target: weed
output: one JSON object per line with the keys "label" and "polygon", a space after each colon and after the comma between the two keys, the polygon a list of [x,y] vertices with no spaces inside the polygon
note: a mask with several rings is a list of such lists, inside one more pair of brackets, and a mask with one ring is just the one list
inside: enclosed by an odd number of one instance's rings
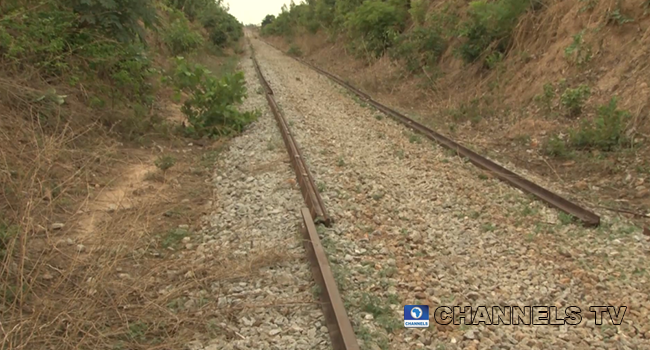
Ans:
{"label": "weed", "polygon": [[581,114],[585,102],[591,94],[589,87],[587,85],[581,84],[579,87],[571,89],[572,88],[567,88],[561,96],[561,103],[568,111],[569,116],[575,117]]}
{"label": "weed", "polygon": [[539,103],[549,112],[552,110],[552,104],[554,99],[556,95],[554,86],[550,83],[546,83],[543,87],[543,93],[535,96],[535,100]]}
{"label": "weed", "polygon": [[583,30],[573,36],[573,41],[565,50],[565,58],[570,61],[574,62],[578,67],[582,66],[590,61],[592,57],[591,47],[588,45],[586,45],[583,36],[585,31]]}
{"label": "weed", "polygon": [[546,142],[543,149],[545,154],[550,156],[562,158],[569,158],[570,154],[565,141],[556,135],[552,135]]}
{"label": "weed", "polygon": [[342,156],[338,158],[337,165],[340,167],[342,167],[346,165],[346,164]]}
{"label": "weed", "polygon": [[411,143],[415,143],[420,144],[422,141],[420,136],[416,134],[411,134],[409,138],[409,142]]}
{"label": "weed", "polygon": [[380,271],[379,275],[383,278],[390,278],[394,276],[397,272],[397,269],[394,267],[386,267]]}
{"label": "weed", "polygon": [[[465,62],[472,63],[478,60],[484,54],[486,50],[491,50],[484,57],[491,57],[493,67],[495,57],[500,57],[507,52],[510,45],[512,31],[515,27],[518,21],[519,16],[526,11],[531,2],[524,0],[498,0],[494,2],[480,1],[471,2],[469,11],[470,19],[461,24],[461,36],[466,38],[466,41],[458,48],[458,52]],[[487,60],[483,63],[486,68],[491,68]]]}
{"label": "weed", "polygon": [[579,13],[580,13],[593,10],[596,6],[598,4],[599,0],[580,0],[581,3],[585,3],[585,5],[584,6],[580,8]]}
{"label": "weed", "polygon": [[326,184],[322,182],[318,182],[317,185],[317,190],[321,193],[325,191],[326,189]]}
{"label": "weed", "polygon": [[384,193],[382,192],[377,192],[372,195],[372,198],[377,201],[384,197]]}
{"label": "weed", "polygon": [[436,28],[422,27],[417,27],[411,31],[401,34],[397,39],[394,47],[390,51],[391,58],[395,60],[401,60],[405,62],[407,70],[412,73],[420,72],[435,66],[446,49],[447,45],[446,41],[441,34]]}
{"label": "weed", "polygon": [[238,111],[235,105],[241,103],[246,94],[243,73],[227,74],[219,80],[211,76],[211,72],[201,65],[191,64],[181,57],[177,57],[174,75],[172,79],[179,95],[182,90],[188,91],[191,95],[185,102],[181,110],[188,118],[190,125],[186,129],[186,135],[200,137],[206,135],[212,137],[241,132],[246,125],[256,119],[259,113],[247,112],[243,113]]}
{"label": "weed", "polygon": [[160,155],[154,162],[157,168],[158,168],[165,173],[168,170],[175,165],[176,162],[176,158],[170,155]]}
{"label": "weed", "polygon": [[573,222],[574,218],[573,216],[564,212],[559,212],[558,217],[558,218],[563,225],[567,225]]}
{"label": "weed", "polygon": [[296,57],[301,57],[303,54],[300,48],[301,47],[299,47],[295,45],[291,45],[288,51],[287,52],[288,55]]}
{"label": "weed", "polygon": [[621,13],[621,9],[617,6],[612,12],[608,13],[607,20],[608,23],[615,23],[619,25],[620,26],[626,23],[634,22],[634,19],[631,18]]}
{"label": "weed", "polygon": [[188,235],[188,231],[184,229],[176,228],[178,229],[173,229],[167,232],[161,243],[164,248],[171,248],[175,246],[180,243],[183,239],[185,237]]}
{"label": "weed", "polygon": [[496,229],[494,225],[491,223],[487,223],[482,226],[482,230],[486,232],[491,232],[495,230]]}
{"label": "weed", "polygon": [[175,20],[163,34],[163,40],[169,49],[172,55],[178,55],[188,53],[198,48],[203,43],[203,39],[199,33],[193,31],[189,26],[189,24],[185,17],[180,18]]}
{"label": "weed", "polygon": [[384,118],[383,117],[381,114],[377,114],[376,116],[375,114],[375,120],[376,118],[379,122],[380,121]]}
{"label": "weed", "polygon": [[624,125],[630,117],[629,112],[617,109],[617,100],[613,97],[607,105],[603,105],[598,108],[598,113],[596,118],[592,123],[585,121],[580,129],[572,133],[571,138],[571,144],[575,147],[585,149],[596,149],[607,152],[620,147],[627,147],[631,146],[631,142],[625,135]]}
{"label": "weed", "polygon": [[141,321],[138,321],[134,323],[129,325],[129,329],[128,334],[127,334],[130,340],[139,341],[137,342],[142,342],[146,341],[146,333],[148,329],[149,328],[147,324]]}

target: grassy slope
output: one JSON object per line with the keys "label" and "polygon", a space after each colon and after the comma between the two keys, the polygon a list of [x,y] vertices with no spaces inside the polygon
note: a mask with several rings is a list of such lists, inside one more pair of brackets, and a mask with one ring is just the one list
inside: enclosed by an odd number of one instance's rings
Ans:
{"label": "grassy slope", "polygon": [[[314,35],[303,30],[291,40],[275,37],[266,39],[288,50],[292,44],[298,46],[307,58],[369,92],[380,100],[420,119],[437,129],[498,159],[505,159],[559,184],[582,197],[611,206],[644,210],[650,207],[649,181],[650,177],[650,122],[648,115],[650,111],[650,71],[647,59],[650,41],[650,18],[643,11],[648,1],[634,0],[619,3],[612,0],[589,1],[546,1],[547,7],[537,12],[524,14],[515,29],[513,46],[503,61],[490,71],[481,70],[481,64],[465,65],[453,52],[463,39],[451,38],[447,49],[433,72],[407,73],[403,62],[397,62],[385,56],[377,60],[367,60],[353,55],[341,40],[331,40],[321,31]],[[545,148],[550,136],[569,133],[570,128],[579,129],[583,120],[595,120],[598,105],[607,104],[613,96],[618,96],[618,108],[629,111],[631,117],[624,126],[637,142],[634,148],[613,152],[561,150],[562,156],[548,156]],[[579,118],[567,117],[559,97],[567,88],[576,88],[581,84],[587,84],[592,91]],[[444,12],[447,18],[463,17],[467,9],[466,2],[447,0],[431,2],[426,16]],[[581,65],[574,63],[575,52],[567,59],[566,52],[582,31],[582,41],[577,47],[583,56],[590,51],[590,61]],[[544,84],[553,84],[554,97],[540,101],[535,96],[543,94]]]}
{"label": "grassy slope", "polygon": [[[140,349],[163,345],[168,348],[181,348],[194,338],[196,332],[208,334],[218,331],[206,315],[191,315],[183,313],[182,302],[188,290],[200,288],[200,280],[186,281],[164,294],[158,292],[174,282],[167,271],[186,269],[189,262],[174,252],[199,224],[203,206],[213,198],[204,186],[223,141],[185,139],[176,132],[185,119],[180,104],[172,102],[173,89],[159,80],[172,66],[168,36],[173,14],[160,2],[155,2],[161,22],[157,30],[147,30],[146,67],[135,65],[129,70],[110,66],[116,62],[130,62],[121,50],[131,47],[116,42],[106,51],[91,51],[57,44],[64,36],[45,37],[56,25],[71,26],[72,17],[61,17],[61,22],[20,22],[14,18],[33,20],[28,14],[35,13],[39,16],[69,16],[67,11],[38,13],[46,4],[28,5],[0,16],[0,188],[0,309],[3,332],[1,348],[114,349]],[[183,54],[208,66],[216,77],[233,72],[243,50],[240,42],[225,50],[215,50],[204,38],[207,34],[200,25],[192,22],[191,27],[201,41],[192,53]],[[227,266],[225,271],[215,267],[206,273],[216,276],[238,270]],[[149,87],[145,95],[133,88],[141,82]],[[171,168],[163,172],[157,164],[166,159]],[[28,42],[17,56],[9,49]],[[49,61],[65,66],[51,67],[43,65]],[[24,23],[31,31],[18,31]],[[134,81],[141,73],[145,77],[140,81]]]}

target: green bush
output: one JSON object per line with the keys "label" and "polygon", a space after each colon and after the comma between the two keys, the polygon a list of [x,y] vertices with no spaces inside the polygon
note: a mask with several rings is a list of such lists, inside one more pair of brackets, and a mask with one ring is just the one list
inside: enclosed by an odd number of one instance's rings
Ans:
{"label": "green bush", "polygon": [[174,74],[173,81],[177,89],[189,92],[190,96],[180,110],[187,116],[190,126],[186,129],[187,135],[199,137],[205,136],[216,137],[241,132],[245,126],[255,119],[255,114],[248,112],[242,113],[237,110],[236,105],[240,103],[246,95],[245,82],[242,71],[234,74],[225,74],[220,80],[213,77],[210,71],[198,64],[191,64],[179,56],[176,60],[176,68]]}
{"label": "green bush", "polygon": [[573,41],[564,51],[565,58],[569,61],[575,64],[579,67],[583,66],[591,60],[592,54],[590,45],[586,44],[584,38],[584,30],[583,30],[573,36]]}
{"label": "green bush", "polygon": [[560,99],[561,104],[567,109],[569,115],[574,117],[580,115],[582,111],[583,105],[590,95],[590,88],[586,85],[583,84],[578,87],[573,89],[567,88],[561,96]]}
{"label": "green bush", "polygon": [[[130,98],[142,101],[148,98],[152,87],[146,82],[153,72],[143,44],[136,42],[120,42],[107,37],[112,31],[102,32],[101,28],[85,27],[78,21],[78,17],[69,9],[45,6],[39,11],[28,12],[18,16],[8,15],[0,18],[0,60],[5,67],[11,66],[19,70],[29,65],[37,68],[42,75],[54,83],[59,79],[64,79],[73,85],[82,79],[88,80],[86,84],[87,89],[101,85],[104,89],[101,93],[108,93],[111,98]],[[106,92],[106,86],[111,86],[110,90]]]}
{"label": "green bush", "polygon": [[598,108],[597,117],[592,123],[585,121],[580,129],[572,133],[571,138],[571,143],[573,147],[584,149],[597,149],[605,152],[614,150],[620,147],[628,147],[631,145],[630,141],[625,135],[625,123],[629,120],[630,116],[629,112],[617,109],[617,99],[613,97],[607,105],[603,105]]}
{"label": "green bush", "polygon": [[[74,10],[78,15],[78,20],[82,26],[88,26],[96,28],[123,42],[128,42],[137,39],[144,41],[144,28],[145,27],[152,27],[158,24],[158,20],[152,0],[71,0],[63,4],[71,4]],[[144,25],[144,27],[140,24],[141,21]]]}
{"label": "green bush", "polygon": [[346,24],[352,36],[360,39],[366,44],[368,51],[377,56],[381,56],[388,48],[392,46],[398,35],[403,29],[405,17],[405,11],[390,3],[377,0],[370,0],[363,3],[347,16]]}
{"label": "green bush", "polygon": [[393,59],[405,61],[407,68],[410,72],[415,72],[424,67],[434,66],[447,47],[447,43],[437,30],[425,27],[417,27],[411,31],[400,35],[390,53]]}
{"label": "green bush", "polygon": [[163,34],[163,41],[169,49],[172,55],[177,55],[187,53],[192,51],[201,46],[204,38],[198,33],[192,30],[186,20],[184,18],[175,20]]}
{"label": "green bush", "polygon": [[275,16],[273,15],[267,15],[263,20],[261,24],[261,27],[263,27],[267,25],[272,23],[275,19]]}
{"label": "green bush", "polygon": [[[511,42],[511,34],[518,21],[520,15],[524,13],[530,5],[530,0],[499,0],[489,3],[483,0],[470,2],[469,18],[471,18],[462,24],[461,35],[467,39],[458,49],[461,56],[466,63],[473,63],[484,54],[486,50],[503,54],[506,54]],[[486,56],[490,57],[489,52]]]}
{"label": "green bush", "polygon": [[552,135],[545,144],[543,149],[545,154],[549,155],[554,157],[565,158],[569,157],[570,153],[568,149],[565,141],[561,139],[556,135]]}
{"label": "green bush", "polygon": [[287,52],[287,54],[293,56],[298,57],[302,56],[302,51],[299,47],[294,44],[293,46],[292,44]]}
{"label": "green bush", "polygon": [[411,3],[411,8],[409,11],[409,13],[414,22],[419,25],[423,25],[425,21],[428,8],[429,4],[429,0],[413,0]]}

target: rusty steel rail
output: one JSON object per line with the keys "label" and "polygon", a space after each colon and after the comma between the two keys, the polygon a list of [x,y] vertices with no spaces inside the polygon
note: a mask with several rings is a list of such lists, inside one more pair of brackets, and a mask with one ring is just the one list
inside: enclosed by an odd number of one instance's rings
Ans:
{"label": "rusty steel rail", "polygon": [[359,350],[359,346],[350,321],[348,317],[341,297],[326,255],[310,213],[309,209],[305,208],[301,210],[303,222],[301,229],[304,239],[304,245],[307,255],[311,262],[313,276],[320,289],[320,297],[333,349],[338,350]]}
{"label": "rusty steel rail", "polygon": [[[299,58],[289,56],[339,84],[355,94],[377,109],[441,145],[446,148],[454,151],[459,155],[468,158],[472,163],[511,185],[535,196],[550,205],[565,212],[580,220],[585,227],[597,227],[600,223],[600,216],[534,183],[486,158],[442,135],[396,111],[376,101],[369,95],[358,89],[335,75]],[[266,44],[281,52],[278,48],[262,40]]]}
{"label": "rusty steel rail", "polygon": [[259,79],[265,90],[265,96],[278,125],[292,164],[302,194],[306,204],[315,223],[321,223],[326,226],[330,227],[333,222],[326,209],[309,170],[301,154],[300,149],[292,135],[283,115],[273,96],[273,91],[263,75],[254,54],[254,50],[249,40],[249,45],[251,49],[253,62]]}

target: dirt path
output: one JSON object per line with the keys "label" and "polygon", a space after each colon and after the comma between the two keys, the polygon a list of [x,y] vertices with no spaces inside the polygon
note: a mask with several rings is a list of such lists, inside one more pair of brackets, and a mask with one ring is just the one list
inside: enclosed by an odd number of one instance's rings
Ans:
{"label": "dirt path", "polygon": [[[639,348],[650,346],[647,262],[648,242],[639,229],[617,218],[604,216],[601,229],[588,230],[570,223],[564,215],[483,174],[471,165],[447,153],[378,113],[356,102],[327,80],[258,40],[252,39],[259,62],[310,166],[328,209],[337,222],[331,230],[323,229],[322,234],[358,337],[366,349],[475,348],[610,348],[615,345]],[[436,307],[442,305],[453,306],[542,305],[563,308],[576,305],[582,308],[583,320],[578,326],[523,326],[465,325],[433,326],[424,330],[403,329],[402,316],[403,305],[421,302]],[[585,316],[592,305],[629,306],[622,326],[597,326]]]}

